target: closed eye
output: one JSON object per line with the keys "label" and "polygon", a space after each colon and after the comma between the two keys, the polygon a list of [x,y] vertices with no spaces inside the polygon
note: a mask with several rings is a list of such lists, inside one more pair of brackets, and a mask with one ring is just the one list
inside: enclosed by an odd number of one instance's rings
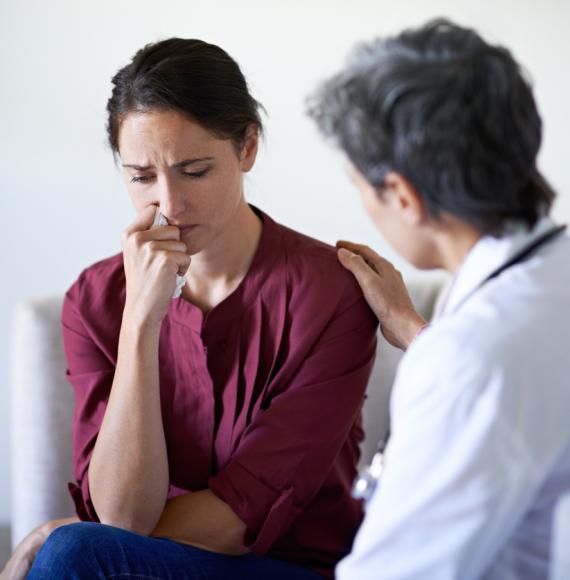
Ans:
{"label": "closed eye", "polygon": [[[192,179],[198,179],[208,174],[211,168],[206,168],[202,170],[195,172],[182,172],[182,175]],[[147,183],[154,179],[154,176],[132,176],[130,180],[131,183]]]}
{"label": "closed eye", "polygon": [[152,179],[152,177],[148,176],[132,176],[130,180],[131,183],[146,183]]}
{"label": "closed eye", "polygon": [[206,168],[202,170],[195,172],[183,172],[183,176],[184,175],[191,178],[200,178],[205,176],[210,170],[210,168]]}

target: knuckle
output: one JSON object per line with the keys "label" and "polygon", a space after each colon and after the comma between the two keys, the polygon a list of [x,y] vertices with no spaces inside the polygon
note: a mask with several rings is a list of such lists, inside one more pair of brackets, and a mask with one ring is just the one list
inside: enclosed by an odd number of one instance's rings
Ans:
{"label": "knuckle", "polygon": [[370,266],[366,258],[360,255],[357,255],[359,265],[362,269],[368,273]]}
{"label": "knuckle", "polygon": [[144,245],[140,248],[140,253],[144,258],[148,260],[152,255],[152,251],[148,244]]}
{"label": "knuckle", "polygon": [[372,276],[367,273],[366,273],[361,276],[361,281],[363,286],[367,288],[371,288],[373,285],[373,280]]}
{"label": "knuckle", "polygon": [[158,265],[161,270],[168,270],[171,265],[170,261],[166,253],[164,252],[159,252],[156,256],[156,258]]}
{"label": "knuckle", "polygon": [[161,266],[165,266],[169,264],[170,261],[166,252],[162,251],[163,252],[157,252],[156,257],[156,258],[158,262]]}
{"label": "knuckle", "polygon": [[130,235],[129,238],[132,242],[134,245],[139,246],[142,244],[143,239],[142,232],[137,231]]}

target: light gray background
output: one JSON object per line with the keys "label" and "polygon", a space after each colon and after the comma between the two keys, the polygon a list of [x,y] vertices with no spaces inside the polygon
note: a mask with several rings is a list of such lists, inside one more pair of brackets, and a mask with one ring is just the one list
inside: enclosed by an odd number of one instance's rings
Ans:
{"label": "light gray background", "polygon": [[[492,2],[448,0],[348,0],[241,0],[196,1],[100,0],[93,2],[73,0],[0,0],[0,232],[1,240],[0,261],[0,525],[10,517],[9,464],[9,358],[11,321],[14,305],[24,297],[63,292],[86,265],[120,250],[119,233],[134,215],[104,139],[105,106],[110,90],[110,78],[143,44],[171,36],[196,37],[220,44],[241,64],[255,95],[268,108],[267,137],[257,165],[247,182],[248,197],[279,221],[332,243],[339,237],[362,241],[395,258],[369,224],[344,173],[341,157],[322,143],[311,122],[304,116],[304,99],[317,82],[340,66],[352,44],[444,14],[479,29],[488,39],[509,45],[531,74],[545,122],[545,139],[539,164],[561,194],[555,209],[556,218],[570,220],[570,166],[567,142],[570,127],[568,70],[570,3],[562,0],[497,0]],[[396,259],[406,275],[415,275]]]}

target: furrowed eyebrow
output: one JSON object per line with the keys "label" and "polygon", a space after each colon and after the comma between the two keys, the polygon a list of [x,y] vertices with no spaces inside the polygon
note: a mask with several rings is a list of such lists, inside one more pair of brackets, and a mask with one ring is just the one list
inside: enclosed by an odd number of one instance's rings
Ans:
{"label": "furrowed eyebrow", "polygon": [[[175,164],[170,167],[174,169],[183,167],[194,164],[200,162],[213,160],[215,157],[205,157],[199,158],[186,159]],[[144,166],[133,164],[122,164],[122,167],[126,168],[130,168],[134,169],[138,171],[146,171],[153,168],[150,166]]]}

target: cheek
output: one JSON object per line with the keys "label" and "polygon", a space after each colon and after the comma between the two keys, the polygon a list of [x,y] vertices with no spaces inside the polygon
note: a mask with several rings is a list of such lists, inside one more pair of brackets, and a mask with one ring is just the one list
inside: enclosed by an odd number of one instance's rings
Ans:
{"label": "cheek", "polygon": [[407,262],[420,269],[427,269],[437,267],[433,264],[434,254],[430,240],[423,238],[414,226],[410,226],[406,223],[397,223],[394,221],[384,227],[384,237],[397,254]]}
{"label": "cheek", "polygon": [[359,189],[361,196],[362,205],[367,213],[374,222],[376,222],[376,217],[378,210],[377,206],[378,202],[374,193],[369,187],[363,187],[359,184]]}
{"label": "cheek", "polygon": [[401,223],[400,216],[393,212],[388,204],[383,204],[377,197],[375,193],[363,195],[364,207],[380,234],[397,253],[403,256],[409,255],[408,241],[408,237],[406,233],[406,224]]}
{"label": "cheek", "polygon": [[218,181],[218,185],[223,188],[224,192],[229,195],[233,194],[237,190],[241,190],[241,185],[243,178],[243,174],[237,164],[231,164],[224,168],[224,170],[219,172]]}
{"label": "cheek", "polygon": [[391,221],[389,208],[382,204],[375,191],[370,188],[362,189],[362,201],[364,209],[376,227],[381,231],[383,235],[390,229]]}
{"label": "cheek", "polygon": [[214,176],[201,182],[197,182],[193,189],[193,194],[195,199],[200,199],[202,204],[210,206],[216,206],[218,211],[223,212],[225,207],[229,210],[233,207],[234,203],[241,199],[242,189],[242,173],[232,168],[228,168],[227,170],[221,171]]}

